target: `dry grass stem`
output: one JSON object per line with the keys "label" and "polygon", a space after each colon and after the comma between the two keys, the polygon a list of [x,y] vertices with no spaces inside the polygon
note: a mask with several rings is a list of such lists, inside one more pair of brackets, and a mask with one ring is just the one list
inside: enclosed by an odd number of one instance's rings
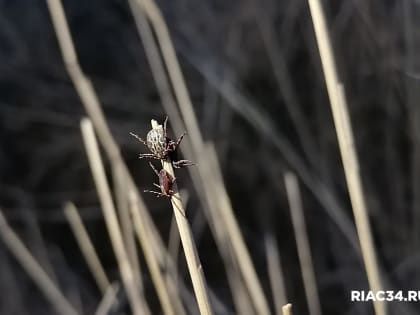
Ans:
{"label": "dry grass stem", "polygon": [[[309,4],[316,37],[320,54],[331,107],[344,169],[346,179],[362,253],[363,258],[368,279],[371,290],[376,292],[383,290],[377,258],[376,251],[369,222],[369,218],[359,170],[359,166],[349,114],[344,89],[339,80],[329,34],[322,6],[319,0],[309,0]],[[383,315],[387,314],[386,302],[375,301],[374,306],[376,315]]]}
{"label": "dry grass stem", "polygon": [[193,148],[196,150],[202,148],[202,138],[198,123],[195,117],[193,106],[176,54],[170,35],[169,31],[162,15],[156,3],[152,0],[138,0],[146,15],[149,19],[155,32],[169,76],[177,101],[185,122]]}
{"label": "dry grass stem", "polygon": [[77,315],[79,314],[44,270],[35,259],[20,239],[7,222],[1,210],[0,211],[0,237],[6,246],[25,271],[28,275],[35,283],[39,288],[46,298],[56,310],[58,314],[67,315]]}
{"label": "dry grass stem", "polygon": [[[185,255],[194,290],[201,315],[209,315],[213,314],[210,302],[209,295],[201,263],[198,254],[189,223],[186,216],[185,210],[183,206],[177,186],[175,181],[172,188],[174,192],[171,198],[171,202],[173,209]],[[175,176],[171,160],[166,160],[161,162],[163,167],[174,179]],[[151,123],[153,129],[158,128],[159,124],[155,121],[153,119]]]}
{"label": "dry grass stem", "polygon": [[273,298],[275,310],[275,314],[281,314],[282,306],[286,303],[287,299],[286,290],[284,280],[284,276],[283,271],[281,267],[281,261],[277,242],[273,233],[267,232],[265,236],[264,241],[268,271],[269,279]]}
{"label": "dry grass stem", "polygon": [[[165,109],[170,107],[170,112],[179,113],[174,107],[174,102],[169,92],[168,85],[168,81],[164,73],[162,64],[158,59],[159,53],[149,27],[138,7],[143,8],[145,14],[151,22],[156,35],[175,95],[188,131],[192,144],[192,148],[187,147],[187,152],[186,156],[190,158],[191,151],[194,151],[194,157],[198,157],[203,150],[204,145],[201,134],[191,101],[168,29],[160,11],[156,4],[153,0],[136,0],[139,6],[135,6],[134,0],[129,1],[139,29],[140,34],[145,45],[147,55],[161,95],[166,104]],[[248,280],[245,281],[258,313],[264,315],[269,313],[268,303],[265,298],[259,281],[241,234],[235,217],[231,212],[229,226],[236,226],[233,230],[228,227],[225,227],[228,232],[234,234],[234,242],[232,246],[238,249],[235,253],[246,251],[245,255],[237,258],[239,264],[244,266],[240,268],[243,277]],[[204,201],[208,198],[205,197],[206,192],[212,184],[204,174],[200,165],[209,162],[205,159],[196,159],[199,161],[197,169],[200,173],[192,175],[198,175],[201,179],[200,183],[196,180],[197,176],[192,177],[202,200],[205,209],[214,210]],[[209,223],[213,226],[220,223],[214,221]],[[213,195],[211,199],[217,199],[217,196]],[[178,114],[175,122],[179,121]],[[244,257],[250,259],[241,259]],[[190,172],[194,172],[193,168]]]}
{"label": "dry grass stem", "polygon": [[[136,188],[134,181],[125,164],[122,158],[117,144],[111,133],[106,121],[97,95],[90,81],[80,67],[72,39],[60,0],[47,0],[48,7],[66,68],[80,98],[94,126],[100,141],[108,157],[113,163],[117,163],[121,166],[129,188]],[[150,240],[153,242],[156,253],[161,261],[165,260],[164,245],[145,205],[140,195],[138,193],[139,205],[139,209],[141,216],[148,224],[151,235]]]}
{"label": "dry grass stem", "polygon": [[132,221],[130,214],[128,196],[128,185],[123,166],[118,161],[114,160],[112,163],[112,171],[114,186],[114,192],[118,213],[120,220],[124,243],[128,254],[129,260],[133,270],[136,281],[141,285],[143,284],[140,272],[140,266],[135,239],[134,231]]}
{"label": "dry grass stem", "polygon": [[96,252],[89,236],[77,209],[73,203],[70,202],[65,204],[64,209],[64,213],[69,223],[78,244],[84,256],[88,266],[99,288],[104,295],[110,287],[110,283],[104,269]]}
{"label": "dry grass stem", "polygon": [[316,148],[315,147],[315,140],[313,135],[310,131],[308,127],[309,126],[301,109],[302,107],[299,103],[292,81],[282,49],[276,39],[275,28],[271,23],[272,21],[267,15],[268,13],[263,9],[259,3],[255,2],[256,22],[260,31],[265,48],[267,52],[280,93],[295,129],[298,135],[304,151],[306,155],[312,164],[316,164],[319,160]]}
{"label": "dry grass stem", "polygon": [[[48,0],[48,6],[52,19],[54,27],[66,68],[84,106],[95,127],[100,141],[105,150],[106,154],[113,164],[118,163],[127,181],[127,189],[135,190],[138,198],[138,210],[142,219],[148,227],[149,236],[148,240],[155,251],[155,254],[163,267],[167,260],[164,244],[161,239],[159,234],[141,197],[137,192],[135,183],[122,158],[117,144],[108,127],[97,96],[93,87],[89,80],[82,71],[79,64],[74,46],[60,0]],[[169,269],[170,272],[174,269]]]}
{"label": "dry grass stem", "polygon": [[312,260],[310,247],[303,210],[302,200],[301,197],[297,178],[294,174],[289,172],[284,177],[288,200],[289,202],[293,228],[297,245],[297,249],[302,272],[304,287],[310,315],[321,315],[321,309],[317,287],[315,273]]}
{"label": "dry grass stem", "polygon": [[119,285],[115,283],[114,283],[107,288],[104,295],[95,312],[95,315],[106,315],[108,314],[115,303],[117,299],[117,295],[119,290]]}
{"label": "dry grass stem", "polygon": [[206,178],[212,186],[213,191],[213,195],[218,205],[216,208],[218,211],[217,215],[218,217],[216,222],[223,222],[227,239],[231,244],[231,249],[235,254],[238,266],[257,313],[261,315],[270,314],[269,307],[260,282],[252,262],[251,257],[247,248],[234,213],[231,202],[225,187],[221,170],[213,144],[207,144],[202,152],[200,156],[199,163],[203,170],[203,178]]}
{"label": "dry grass stem", "polygon": [[182,304],[177,301],[178,300],[174,291],[170,292],[160,269],[160,265],[154,252],[152,244],[149,240],[150,233],[148,233],[146,224],[142,219],[138,210],[138,200],[137,195],[134,190],[129,190],[129,205],[131,213],[133,219],[133,223],[137,236],[140,241],[146,262],[160,302],[162,307],[163,313],[166,315],[185,314],[185,310],[183,309]]}
{"label": "dry grass stem", "polygon": [[128,255],[125,248],[123,239],[116,212],[111,195],[110,189],[108,185],[104,168],[100,154],[99,149],[93,129],[93,127],[89,119],[85,118],[81,122],[81,129],[86,152],[87,152],[89,163],[97,190],[105,221],[111,241],[114,252],[117,258],[118,265],[122,279],[133,313],[137,315],[144,314],[151,314],[144,297],[140,291],[129,261]]}

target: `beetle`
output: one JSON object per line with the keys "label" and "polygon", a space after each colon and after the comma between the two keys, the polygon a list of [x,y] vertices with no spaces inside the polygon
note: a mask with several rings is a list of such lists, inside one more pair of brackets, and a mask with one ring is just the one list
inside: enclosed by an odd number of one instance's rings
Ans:
{"label": "beetle", "polygon": [[160,197],[166,197],[171,198],[175,192],[174,193],[173,186],[176,180],[176,179],[163,168],[158,172],[151,162],[149,162],[150,167],[151,167],[159,179],[159,184],[153,183],[153,185],[160,189],[160,192],[156,191],[146,190],[144,190],[144,192],[148,192],[157,195],[158,199]]}
{"label": "beetle", "polygon": [[146,141],[137,135],[130,131],[130,135],[134,137],[145,145],[149,149],[151,153],[146,153],[138,155],[140,159],[145,158],[161,160],[165,160],[169,157],[172,161],[173,166],[176,168],[185,167],[195,164],[188,160],[176,160],[176,150],[181,142],[186,133],[185,131],[175,142],[167,136],[167,126],[168,116],[164,119],[164,124],[152,129],[148,132],[146,137]]}

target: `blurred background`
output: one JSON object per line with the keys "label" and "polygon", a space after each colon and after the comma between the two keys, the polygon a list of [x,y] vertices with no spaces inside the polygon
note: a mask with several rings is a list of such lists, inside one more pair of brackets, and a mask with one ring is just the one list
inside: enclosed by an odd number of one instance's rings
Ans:
{"label": "blurred background", "polygon": [[[252,307],[253,299],[239,258],[223,231],[230,231],[221,215],[226,207],[234,214],[263,295],[270,314],[278,314],[278,303],[292,302],[295,314],[374,314],[372,304],[350,302],[350,290],[368,290],[369,286],[358,241],[334,124],[309,8],[306,1],[243,0],[229,1],[157,0],[156,5],[166,23],[191,101],[194,115],[186,117],[178,80],[172,81],[172,69],[166,64],[165,49],[152,12],[146,17],[135,1],[110,0],[92,1],[63,0],[63,5],[81,68],[92,83],[108,126],[162,240],[174,259],[180,300],[187,314],[198,314],[188,271],[172,218],[173,212],[167,199],[142,192],[158,180],[146,162],[138,159],[138,153],[147,153],[147,148],[128,134],[133,131],[145,139],[152,118],[161,122],[169,114],[168,135],[174,139],[184,130],[188,130],[180,154],[195,161],[197,166],[175,171],[211,294],[216,314],[269,314]],[[105,223],[80,130],[80,119],[90,115],[66,69],[46,1],[0,1],[0,207],[8,223],[59,290],[80,314],[94,314],[103,296],[87,263],[63,209],[67,201],[74,203],[102,264],[109,281],[120,288],[106,314],[131,314]],[[322,1],[340,79],[344,84],[360,167],[360,172],[381,276],[387,290],[418,290],[420,277],[420,125],[419,2],[414,0],[392,1]],[[57,312],[5,243],[0,241],[0,314],[53,314]],[[164,314],[141,247],[137,246],[137,256],[141,278],[140,286],[151,314]],[[112,159],[103,144],[106,140],[94,121],[111,190],[118,205],[118,192],[126,190],[116,182]],[[418,303],[391,302],[388,314],[419,314]],[[293,220],[293,190],[299,188],[298,200],[305,222],[300,225]],[[309,242],[302,252],[311,257],[309,269],[305,267],[296,242],[302,233]],[[199,152],[215,152],[218,163],[206,161]],[[309,272],[312,289],[305,285],[305,272]],[[199,151],[200,143],[211,151]],[[208,174],[220,173],[219,181]]]}

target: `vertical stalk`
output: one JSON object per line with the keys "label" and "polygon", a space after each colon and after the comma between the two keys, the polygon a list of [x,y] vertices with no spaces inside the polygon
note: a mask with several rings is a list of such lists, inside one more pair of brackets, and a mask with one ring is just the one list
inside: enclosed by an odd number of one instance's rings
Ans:
{"label": "vertical stalk", "polygon": [[[183,248],[196,297],[201,315],[212,315],[213,313],[210,303],[209,295],[201,263],[198,254],[196,246],[189,223],[187,219],[185,210],[183,206],[177,186],[175,181],[172,188],[174,192],[171,198],[171,201]],[[162,166],[174,179],[175,176],[171,161],[168,157],[166,160],[162,160]],[[154,119],[151,123],[153,129],[161,127]]]}
{"label": "vertical stalk", "polygon": [[[345,174],[346,180],[355,220],[356,227],[368,280],[371,290],[378,292],[384,289],[381,281],[377,258],[371,230],[369,222],[369,218],[359,170],[359,164],[356,152],[355,144],[344,90],[343,86],[339,80],[332,48],[323,10],[319,0],[308,0],[320,55],[331,107]],[[376,315],[387,315],[386,302],[374,301],[373,303]]]}

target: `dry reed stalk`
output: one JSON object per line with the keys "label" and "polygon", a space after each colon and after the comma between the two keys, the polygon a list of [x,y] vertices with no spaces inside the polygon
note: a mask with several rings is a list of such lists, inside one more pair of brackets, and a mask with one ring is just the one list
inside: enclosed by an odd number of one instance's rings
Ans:
{"label": "dry reed stalk", "polygon": [[292,83],[292,79],[288,69],[286,60],[278,41],[272,21],[265,11],[258,2],[254,2],[256,17],[256,22],[262,37],[263,43],[267,52],[268,58],[272,66],[274,76],[277,82],[280,94],[284,101],[284,105],[286,108],[296,131],[305,154],[312,165],[316,165],[319,160],[316,148],[314,144],[316,143],[314,136],[310,131],[308,124],[302,111],[294,88]]}
{"label": "dry reed stalk", "polygon": [[[329,34],[322,6],[319,0],[308,0],[320,55],[332,112],[344,169],[348,189],[351,202],[361,249],[370,289],[376,292],[383,290],[375,247],[369,222],[369,218],[359,170],[359,166],[350,119],[348,112],[348,108],[343,86],[339,80]],[[374,301],[373,303],[376,315],[387,315],[387,306],[385,301]]]}
{"label": "dry reed stalk", "polygon": [[270,283],[274,304],[276,314],[281,314],[282,306],[287,302],[287,297],[283,271],[281,267],[281,261],[277,242],[273,233],[267,232],[264,238],[264,243],[265,247],[266,257],[268,268],[268,272]]}
{"label": "dry reed stalk", "polygon": [[206,179],[207,183],[206,188],[203,192],[203,201],[211,211],[206,211],[209,218],[209,226],[216,241],[217,246],[226,269],[227,278],[235,307],[237,313],[246,315],[249,314],[254,314],[255,305],[254,300],[249,298],[250,293],[242,274],[243,268],[241,269],[240,264],[245,265],[237,260],[237,251],[232,250],[231,240],[224,224],[222,225],[224,209],[220,208],[222,205],[216,191],[216,182],[212,170],[212,166],[208,164],[204,157],[208,154],[210,145],[209,143],[198,158],[199,163],[196,167],[200,169],[200,176]]}
{"label": "dry reed stalk", "polygon": [[[191,139],[194,156],[197,157],[199,173],[202,183],[198,187],[201,192],[208,189],[211,184],[200,166],[209,163],[201,153],[204,145],[201,134],[191,101],[171,39],[165,22],[159,9],[153,0],[137,0],[138,4],[143,8],[144,12],[149,19],[152,25],[156,35],[175,95],[187,128],[188,133]],[[241,233],[237,222],[232,210],[228,215],[229,219],[226,223],[226,230],[231,234],[231,238],[234,242],[232,246],[236,251],[239,265],[252,299],[259,314],[269,314],[268,304],[263,293],[261,285],[257,276]],[[153,41],[148,41],[149,44],[154,45]],[[211,196],[217,199],[217,195]],[[213,222],[213,225],[221,223]],[[203,159],[198,159],[201,155]],[[230,212],[228,210],[223,212]]]}
{"label": "dry reed stalk", "polygon": [[[142,8],[149,19],[152,25],[159,43],[172,86],[186,124],[188,133],[191,139],[192,147],[186,146],[182,147],[189,159],[194,152],[193,157],[198,157],[203,148],[203,142],[192,104],[167,27],[159,9],[153,1],[148,0],[129,0],[130,4],[141,37],[143,41],[148,59],[166,111],[175,115],[175,124],[179,121],[178,126],[182,125],[175,103],[173,99],[167,78],[162,63],[159,59],[159,51],[155,42],[150,28],[141,11],[138,7]],[[269,314],[268,304],[262,292],[263,292],[251,260],[238,258],[239,265],[244,265],[240,268],[254,304],[260,314]],[[205,175],[200,166],[208,163],[205,159],[197,159],[199,173],[190,170],[193,179],[198,191],[204,207],[209,209],[209,213],[212,209],[209,205],[205,203],[206,197],[204,196],[208,190],[208,186],[212,184]],[[232,220],[228,222],[235,228],[226,227],[227,231],[231,231],[236,241],[233,245],[234,248],[239,248],[238,251],[247,250],[234,215]],[[208,222],[214,226],[220,224],[218,221]],[[196,180],[197,176],[201,178],[201,182]],[[211,199],[217,199],[217,196],[212,196]],[[244,256],[249,258],[249,253]],[[244,270],[249,270],[245,274]],[[139,5],[135,5],[135,1]]]}
{"label": "dry reed stalk", "polygon": [[1,210],[0,211],[0,237],[6,246],[25,271],[28,275],[35,283],[47,299],[59,314],[66,315],[78,315],[78,312],[70,303],[46,272],[35,259],[7,222]]}
{"label": "dry reed stalk", "polygon": [[331,188],[311,172],[307,165],[296,150],[291,145],[284,135],[278,132],[269,116],[259,110],[260,107],[242,94],[232,81],[225,78],[217,72],[217,68],[209,67],[199,58],[188,59],[199,72],[220,94],[229,106],[238,114],[243,118],[257,131],[275,147],[287,162],[299,176],[304,184],[311,190],[326,212],[337,226],[349,242],[358,256],[360,249],[357,237],[356,231],[351,220],[347,216],[341,203],[333,193]]}
{"label": "dry reed stalk", "polygon": [[257,314],[270,314],[268,304],[263,290],[252,262],[251,257],[247,248],[234,213],[230,199],[225,188],[220,166],[217,157],[216,152],[213,145],[209,143],[203,148],[199,161],[203,161],[201,167],[203,172],[202,176],[208,180],[212,185],[213,192],[212,196],[216,201],[218,205],[217,209],[217,217],[215,222],[224,223],[224,233],[226,233],[227,239],[231,244],[231,250],[234,252],[241,275],[248,290],[250,297],[253,302]]}
{"label": "dry reed stalk", "polygon": [[[136,0],[129,0],[130,7],[135,20],[138,31],[140,35],[156,86],[160,96],[164,109],[171,119],[171,125],[176,134],[180,134],[185,130],[184,123],[180,115],[172,90],[165,67],[160,56],[159,49],[152,30],[143,12],[140,1]],[[203,190],[199,172],[195,166],[194,168],[188,168],[188,169],[204,208],[204,212],[209,216],[211,206],[207,204],[205,196],[208,190]],[[177,257],[171,254],[178,249],[178,245],[175,243],[179,242],[179,234],[177,230],[176,222],[174,217],[173,222],[174,229],[171,228],[171,235],[176,234],[178,237],[170,237],[169,252],[172,258],[171,261]],[[188,159],[195,160],[192,147],[189,138],[185,138],[180,146],[184,156]],[[177,283],[176,274],[174,272],[174,284]],[[176,271],[176,263],[172,269]],[[210,220],[210,226],[212,226],[212,221]],[[236,290],[231,292],[236,294]]]}
{"label": "dry reed stalk", "polygon": [[104,295],[110,287],[110,283],[104,269],[96,252],[89,236],[77,209],[73,203],[69,202],[64,205],[64,212],[65,216],[69,223],[78,244],[90,270],[99,288]]}
{"label": "dry reed stalk", "polygon": [[128,191],[129,197],[129,207],[133,219],[133,223],[138,239],[144,241],[140,241],[146,262],[159,299],[162,306],[163,313],[166,315],[180,315],[185,314],[185,311],[173,292],[169,292],[168,288],[163,275],[160,270],[160,266],[151,244],[148,240],[150,233],[148,233],[146,224],[141,218],[138,209],[138,198],[136,192],[132,190]]}
{"label": "dry reed stalk", "polygon": [[44,240],[41,232],[41,228],[37,217],[32,209],[28,209],[22,214],[22,218],[28,228],[28,231],[30,235],[28,247],[30,247],[32,253],[35,258],[47,273],[53,282],[59,287],[59,282],[57,281],[57,277],[54,271],[54,269],[48,256],[48,250]]}
{"label": "dry reed stalk", "polygon": [[[177,224],[187,264],[201,315],[209,315],[213,314],[210,302],[209,295],[201,263],[198,254],[189,223],[187,219],[185,210],[182,203],[176,182],[174,182],[172,189],[174,192],[170,199]],[[174,179],[175,176],[171,161],[168,159],[162,161],[162,166]],[[153,120],[151,122],[153,130],[163,126],[158,125],[157,121]]]}
{"label": "dry reed stalk", "polygon": [[202,148],[202,138],[198,123],[196,119],[192,103],[176,54],[167,26],[161,13],[156,3],[152,0],[137,0],[143,9],[145,14],[149,19],[155,32],[169,76],[176,98],[185,122],[193,148]]}
{"label": "dry reed stalk", "polygon": [[93,127],[89,119],[85,118],[81,122],[81,130],[85,147],[88,157],[89,163],[99,197],[105,221],[111,241],[112,246],[115,254],[125,290],[127,294],[130,305],[134,314],[138,315],[143,314],[151,314],[149,308],[143,295],[140,291],[130,264],[127,252],[126,251],[121,231],[106,176],[103,164],[94,132]]}
{"label": "dry reed stalk", "polygon": [[[165,266],[168,258],[164,245],[145,205],[142,198],[137,192],[135,183],[122,158],[117,144],[111,133],[106,121],[97,95],[91,83],[80,67],[74,46],[62,6],[60,0],[49,0],[47,2],[59,45],[67,71],[73,83],[85,109],[93,123],[99,139],[108,157],[113,165],[119,164],[122,172],[127,181],[127,189],[135,190],[138,198],[138,210],[142,219],[148,227],[149,236],[146,240],[140,239],[139,242],[148,242],[148,244],[142,244],[142,246],[151,246],[154,250],[156,256],[159,261],[161,266]],[[173,283],[174,275],[170,274],[174,269],[170,268],[166,274],[168,283],[175,291],[175,286]]]}
{"label": "dry reed stalk", "polygon": [[114,283],[109,286],[105,292],[105,293],[95,312],[95,315],[108,315],[112,307],[117,299],[117,294],[119,290],[119,285]]}
{"label": "dry reed stalk", "polygon": [[310,246],[308,237],[306,227],[301,196],[297,178],[293,173],[289,172],[284,175],[284,179],[288,198],[292,221],[297,247],[298,255],[301,267],[303,282],[310,315],[321,315],[321,309],[318,291],[317,289],[315,273],[312,260]]}
{"label": "dry reed stalk", "polygon": [[[242,315],[255,315],[255,309],[253,304],[249,296],[249,292],[244,284],[241,273],[238,272],[239,268],[233,253],[228,251],[227,255],[230,259],[229,264],[225,263],[226,273],[230,290],[235,308],[235,313]],[[229,247],[227,250],[229,251]]]}
{"label": "dry reed stalk", "polygon": [[[47,0],[47,2],[59,45],[67,71],[73,83],[85,109],[94,126],[100,141],[109,159],[113,163],[117,163],[121,166],[129,188],[137,187],[122,158],[117,144],[111,133],[106,121],[97,95],[89,79],[82,71],[79,64],[74,46],[61,3],[59,0]],[[146,207],[141,197],[137,192],[139,200],[141,216],[147,223],[152,234],[150,238],[152,242],[160,261],[164,261],[166,256],[163,243]]]}
{"label": "dry reed stalk", "polygon": [[292,304],[288,303],[290,304],[287,304],[282,307],[282,311],[283,315],[293,315],[292,310]]}
{"label": "dry reed stalk", "polygon": [[112,171],[116,204],[118,211],[117,211],[120,219],[124,243],[128,254],[129,260],[133,270],[136,281],[137,282],[142,285],[143,281],[140,272],[140,265],[136,245],[134,232],[133,228],[132,221],[130,214],[127,190],[128,186],[126,176],[125,178],[124,170],[120,163],[114,161],[112,164]]}

